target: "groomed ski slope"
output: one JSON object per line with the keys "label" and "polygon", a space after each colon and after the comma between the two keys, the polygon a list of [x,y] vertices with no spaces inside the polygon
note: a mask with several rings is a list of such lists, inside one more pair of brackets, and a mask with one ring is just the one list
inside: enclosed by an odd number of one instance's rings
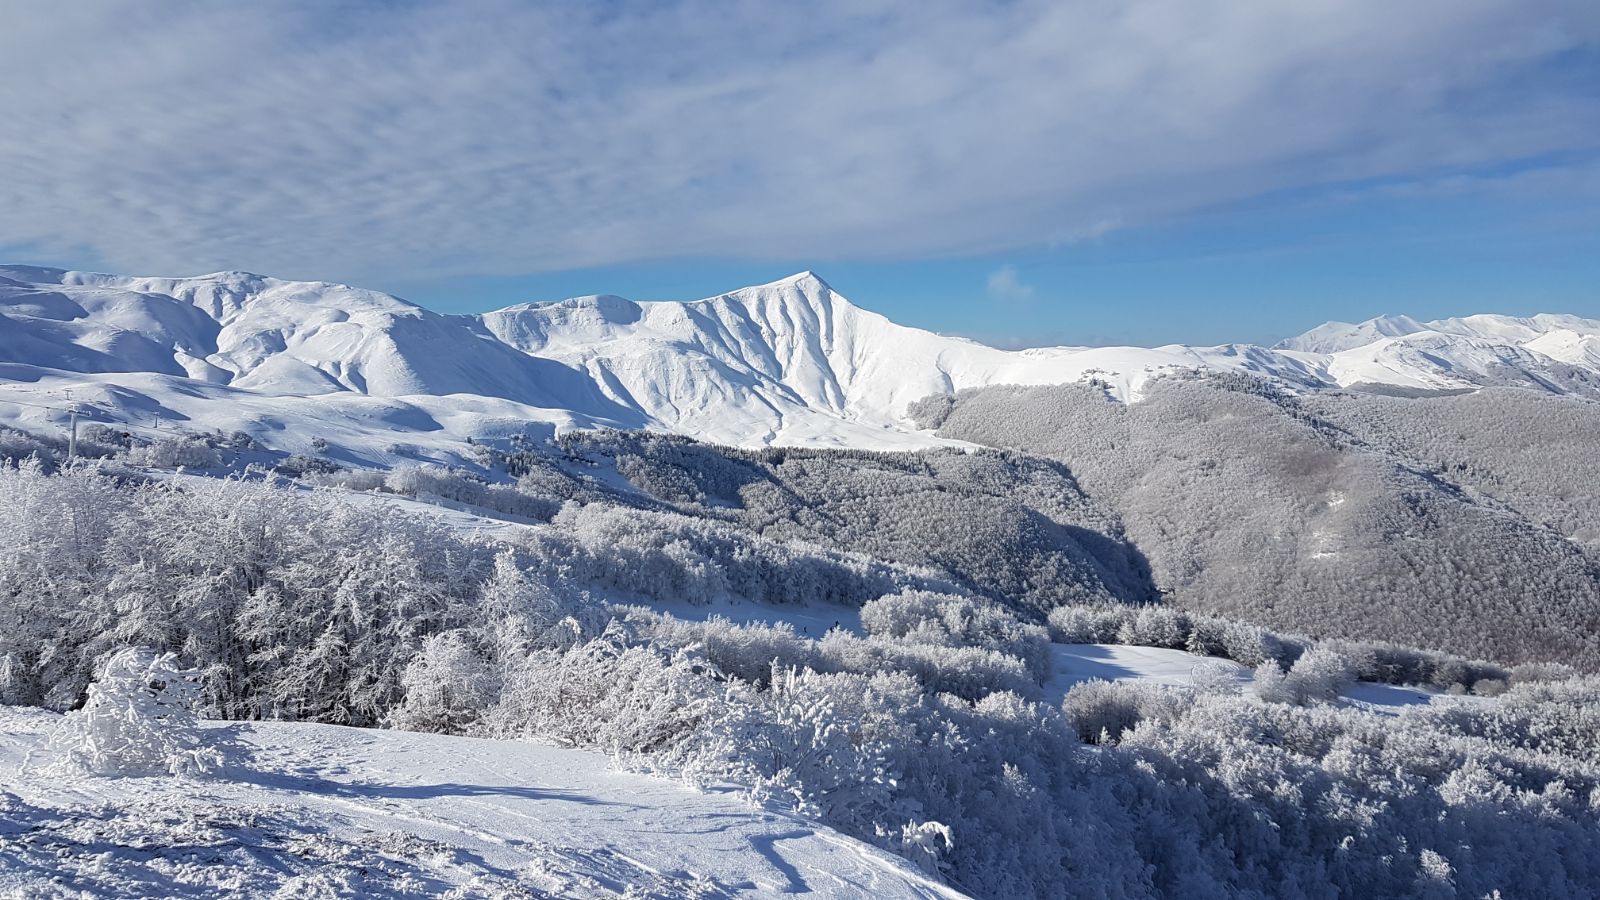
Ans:
{"label": "groomed ski slope", "polygon": [[207,737],[228,747],[229,771],[209,779],[62,777],[47,772],[50,756],[40,748],[60,716],[38,710],[0,707],[0,896],[183,897],[433,897],[714,898],[789,895],[862,898],[953,898],[965,896],[928,879],[896,856],[789,815],[754,808],[728,792],[699,793],[675,781],[616,771],[601,754],[521,743],[298,723],[210,723]]}

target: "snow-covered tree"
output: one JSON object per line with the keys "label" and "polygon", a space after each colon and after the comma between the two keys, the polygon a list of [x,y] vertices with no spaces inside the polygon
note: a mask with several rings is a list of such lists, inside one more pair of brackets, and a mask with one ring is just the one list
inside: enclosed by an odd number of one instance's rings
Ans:
{"label": "snow-covered tree", "polygon": [[55,764],[64,771],[77,770],[103,776],[145,776],[152,775],[199,776],[220,768],[223,758],[217,749],[208,745],[197,726],[198,674],[178,667],[174,654],[157,654],[145,648],[126,648],[106,658],[82,708],[67,715],[50,738],[50,748],[59,755]]}
{"label": "snow-covered tree", "polygon": [[390,713],[387,722],[392,727],[407,730],[458,734],[466,732],[497,702],[501,688],[501,673],[488,654],[467,631],[456,629],[428,637],[400,677],[405,699]]}

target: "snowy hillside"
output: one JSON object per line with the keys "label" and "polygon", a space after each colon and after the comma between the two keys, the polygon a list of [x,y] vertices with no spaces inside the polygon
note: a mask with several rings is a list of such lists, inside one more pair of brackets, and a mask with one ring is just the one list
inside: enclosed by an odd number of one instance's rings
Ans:
{"label": "snowy hillside", "polygon": [[1339,385],[1379,385],[1430,390],[1466,389],[1493,385],[1527,387],[1560,394],[1600,397],[1600,321],[1565,315],[1540,315],[1524,318],[1488,314],[1421,322],[1402,316],[1379,317],[1356,325],[1332,322],[1275,345],[1281,351],[1316,353],[1325,358],[1325,371]]}
{"label": "snowy hillside", "polygon": [[320,282],[288,282],[241,272],[190,278],[127,278],[12,265],[0,268],[0,408],[0,421],[35,430],[59,430],[67,397],[94,404],[89,419],[137,428],[241,431],[273,449],[304,453],[317,435],[350,461],[390,462],[413,449],[428,455],[452,452],[467,437],[492,439],[541,430],[601,427],[660,429],[719,443],[901,448],[940,444],[905,419],[906,405],[925,396],[997,384],[1059,384],[1098,378],[1117,399],[1137,401],[1151,377],[1183,369],[1247,371],[1304,388],[1365,385],[1434,391],[1512,384],[1557,393],[1600,396],[1600,323],[1568,316],[1472,317],[1423,323],[1397,316],[1355,325],[1331,323],[1269,349],[1250,345],[1074,348],[1005,351],[896,324],[849,302],[811,272],[695,302],[635,302],[608,295],[517,306],[478,316],[443,316],[385,294]]}
{"label": "snowy hillside", "polygon": [[[730,792],[699,792],[675,781],[619,771],[603,754],[521,742],[289,722],[208,722],[200,728],[205,742],[227,753],[226,766],[200,782],[158,777],[60,779],[47,738],[63,717],[44,710],[0,706],[0,770],[7,778],[0,805],[0,892],[30,897],[66,880],[97,895],[203,897],[243,885],[252,896],[288,891],[376,896],[425,896],[456,888],[474,896],[717,898],[787,894],[829,897],[954,898],[966,895],[926,877],[901,858],[789,813],[753,807]],[[1189,687],[1207,665],[1249,682],[1250,669],[1177,650],[1120,645],[1056,644],[1047,697],[1058,705],[1071,686],[1091,679]],[[1361,682],[1346,689],[1356,707],[1394,712],[1414,704],[1488,704],[1485,698],[1446,698],[1424,690]],[[746,611],[793,622],[794,611],[760,606]]]}
{"label": "snowy hillside", "polygon": [[[444,471],[330,472],[327,479],[144,477],[124,464],[0,467],[0,635],[0,894],[113,896],[762,896],[805,891],[843,896],[944,896],[941,884],[984,898],[1322,896],[1329,885],[1356,896],[1517,896],[1590,897],[1599,878],[1595,720],[1600,682],[1560,666],[1509,666],[1388,644],[1298,636],[1173,606],[1108,602],[1090,578],[1116,574],[1049,551],[1052,534],[1106,562],[1125,533],[1074,494],[1066,469],[995,451],[879,455],[816,450],[743,453],[657,435],[573,435],[519,454],[517,494],[540,523],[491,528],[468,513],[388,498],[447,489]],[[666,777],[655,781],[612,771],[597,754]],[[1125,413],[1159,407],[1178,381],[1160,386]],[[1064,597],[1041,618],[1025,597]],[[1593,629],[1550,603],[1544,618]],[[363,494],[375,474],[400,493]],[[961,576],[1002,595],[989,597],[951,582]],[[741,509],[774,527],[745,530]]]}
{"label": "snowy hillside", "polygon": [[54,894],[65,883],[101,896],[211,897],[242,890],[249,896],[437,896],[453,889],[473,897],[560,897],[721,898],[790,894],[838,897],[932,898],[964,896],[919,874],[905,861],[829,829],[782,813],[762,811],[726,794],[700,793],[672,781],[617,772],[601,754],[510,742],[298,723],[211,723],[202,730],[211,742],[232,747],[229,769],[200,783],[163,777],[63,779],[47,771],[51,753],[42,747],[59,714],[0,706],[0,895],[33,897]]}

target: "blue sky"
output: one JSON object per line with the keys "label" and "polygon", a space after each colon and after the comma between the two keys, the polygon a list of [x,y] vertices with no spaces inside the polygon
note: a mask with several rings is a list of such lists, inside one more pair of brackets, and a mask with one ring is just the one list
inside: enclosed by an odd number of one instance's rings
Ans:
{"label": "blue sky", "polygon": [[1271,341],[1329,319],[1555,311],[1600,316],[1600,5],[1574,0],[1355,0],[1257,5],[1218,0],[1088,2],[728,4],[710,2],[303,4],[149,4],[108,0],[0,12],[0,256],[9,261],[144,274],[193,274],[227,268],[360,284],[454,313],[599,291],[644,299],[690,299],[812,268],[852,300],[906,323],[1003,344]]}

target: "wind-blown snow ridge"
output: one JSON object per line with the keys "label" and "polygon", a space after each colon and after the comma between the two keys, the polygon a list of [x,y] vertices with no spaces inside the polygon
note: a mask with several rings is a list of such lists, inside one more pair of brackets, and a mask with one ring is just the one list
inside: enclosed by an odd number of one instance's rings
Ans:
{"label": "wind-blown snow ridge", "polygon": [[1115,398],[1136,402],[1150,378],[1184,369],[1252,372],[1302,388],[1374,385],[1431,391],[1513,384],[1558,393],[1600,396],[1600,322],[1569,316],[1474,316],[1423,323],[1403,316],[1325,325],[1269,349],[1251,345],[1070,348],[1008,351],[904,326],[851,303],[811,271],[698,301],[641,303],[610,295],[519,305],[476,316],[444,316],[387,294],[326,282],[294,282],[235,271],[188,278],[130,277],[0,265],[0,401],[0,422],[57,428],[64,390],[97,405],[92,417],[133,426],[178,422],[181,427],[244,431],[276,449],[302,451],[318,436],[354,458],[376,459],[458,445],[467,437],[492,439],[530,430],[607,427],[662,429],[726,444],[912,447],[938,442],[906,421],[907,404],[932,394],[997,384],[1054,384],[1098,378]]}

